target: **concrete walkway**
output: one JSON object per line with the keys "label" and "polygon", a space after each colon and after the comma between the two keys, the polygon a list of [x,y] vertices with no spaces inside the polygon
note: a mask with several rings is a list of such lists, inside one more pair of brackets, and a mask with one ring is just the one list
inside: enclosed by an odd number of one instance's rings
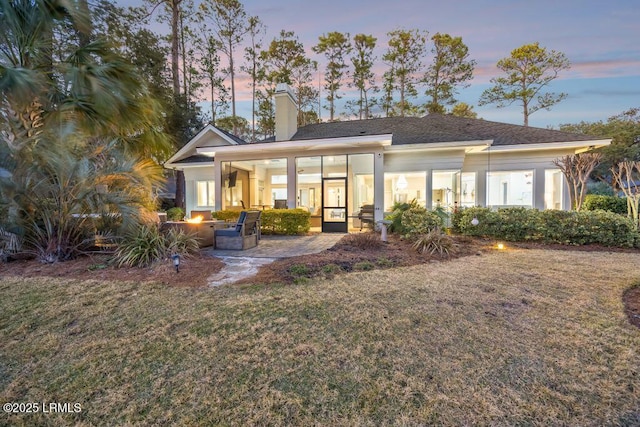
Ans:
{"label": "concrete walkway", "polygon": [[263,236],[257,247],[242,251],[226,250],[221,250],[210,248],[203,249],[202,253],[206,255],[220,258],[226,265],[217,273],[208,278],[209,286],[218,286],[235,282],[241,279],[255,275],[260,267],[282,258],[318,253],[335,245],[345,234],[324,233],[305,236]]}

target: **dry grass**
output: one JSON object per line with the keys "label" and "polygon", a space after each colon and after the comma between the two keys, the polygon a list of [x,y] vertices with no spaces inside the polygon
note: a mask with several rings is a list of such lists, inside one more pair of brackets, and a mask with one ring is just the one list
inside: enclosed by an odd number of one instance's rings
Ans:
{"label": "dry grass", "polygon": [[621,293],[640,280],[640,253],[595,253],[534,250],[509,250],[413,267],[355,273],[293,286],[255,286],[200,290],[151,285],[36,279],[4,278],[0,284],[0,401],[34,401],[81,402],[82,414],[0,415],[0,424],[31,425],[97,424],[254,425],[425,425],[640,425],[640,330],[629,325],[622,310]]}

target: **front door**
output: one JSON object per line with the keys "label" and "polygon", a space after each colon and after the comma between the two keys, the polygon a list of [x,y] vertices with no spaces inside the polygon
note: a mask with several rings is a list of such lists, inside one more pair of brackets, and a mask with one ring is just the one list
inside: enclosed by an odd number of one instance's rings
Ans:
{"label": "front door", "polygon": [[347,182],[346,178],[323,178],[322,183],[322,232],[347,232],[347,205],[346,201],[347,189]]}

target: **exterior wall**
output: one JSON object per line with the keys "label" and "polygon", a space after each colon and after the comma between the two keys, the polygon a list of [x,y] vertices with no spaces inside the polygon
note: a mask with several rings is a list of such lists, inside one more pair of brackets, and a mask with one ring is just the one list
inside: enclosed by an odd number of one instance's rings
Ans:
{"label": "exterior wall", "polygon": [[[215,180],[215,169],[213,165],[206,165],[208,166],[194,167],[187,167],[184,169],[185,183],[185,211],[187,216],[189,216],[192,210],[215,210],[215,206],[198,206],[197,201],[197,194],[196,181]],[[219,201],[216,197],[216,203]]]}
{"label": "exterior wall", "polygon": [[[186,167],[184,171],[186,183],[186,210],[188,215],[191,210],[206,209],[217,210],[221,209],[222,193],[219,172],[221,162],[278,158],[287,158],[287,198],[289,207],[296,207],[296,157],[302,157],[326,155],[355,154],[374,153],[374,190],[375,208],[374,217],[376,221],[383,219],[384,211],[384,173],[425,172],[427,177],[425,191],[427,208],[432,205],[432,171],[476,172],[476,204],[482,206],[486,205],[486,172],[533,170],[533,208],[544,210],[545,170],[558,168],[551,162],[558,157],[574,153],[573,149],[501,152],[497,151],[465,154],[465,149],[433,150],[406,152],[385,152],[381,149],[365,150],[346,149],[317,150],[286,154],[273,152],[265,153],[256,152],[235,156],[216,156],[214,165]],[[196,183],[200,180],[215,180],[215,206],[197,206]],[[262,172],[256,170],[250,178],[253,192]],[[569,209],[568,191],[564,184],[562,197],[564,209]],[[265,188],[269,179],[265,174]]]}
{"label": "exterior wall", "polygon": [[[553,164],[553,160],[564,155],[573,154],[574,150],[548,150],[542,151],[491,152],[487,153],[469,154],[465,157],[462,172],[476,172],[477,190],[476,200],[478,205],[484,206],[486,202],[486,176],[487,172],[533,170],[533,207],[540,210],[544,210],[544,198],[545,170],[558,168]],[[565,183],[563,187],[563,209],[570,210],[570,202],[568,198],[568,190]]]}
{"label": "exterior wall", "polygon": [[406,173],[407,172],[426,172],[427,177],[424,192],[427,209],[431,207],[433,202],[432,197],[432,185],[431,178],[433,170],[459,170],[463,168],[463,164],[465,157],[465,149],[456,149],[454,150],[441,150],[410,152],[393,152],[385,153],[384,158],[384,172]]}

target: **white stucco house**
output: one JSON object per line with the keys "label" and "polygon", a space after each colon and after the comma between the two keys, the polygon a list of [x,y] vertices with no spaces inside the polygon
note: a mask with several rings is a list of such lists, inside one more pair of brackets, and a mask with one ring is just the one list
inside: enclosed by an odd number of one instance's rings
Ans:
{"label": "white stucco house", "polygon": [[280,84],[275,95],[276,113],[276,136],[270,140],[251,144],[209,124],[166,163],[165,167],[185,171],[185,211],[198,210],[291,208],[298,207],[311,211],[312,226],[324,231],[344,231],[359,227],[358,213],[364,205],[373,211],[375,221],[381,220],[395,202],[415,200],[427,208],[441,206],[450,209],[456,206],[522,206],[540,209],[566,209],[570,207],[564,177],[552,161],[560,156],[587,151],[610,144],[611,140],[544,129],[436,114],[419,117],[397,117],[313,124],[300,128],[296,126],[297,107],[290,89]]}

